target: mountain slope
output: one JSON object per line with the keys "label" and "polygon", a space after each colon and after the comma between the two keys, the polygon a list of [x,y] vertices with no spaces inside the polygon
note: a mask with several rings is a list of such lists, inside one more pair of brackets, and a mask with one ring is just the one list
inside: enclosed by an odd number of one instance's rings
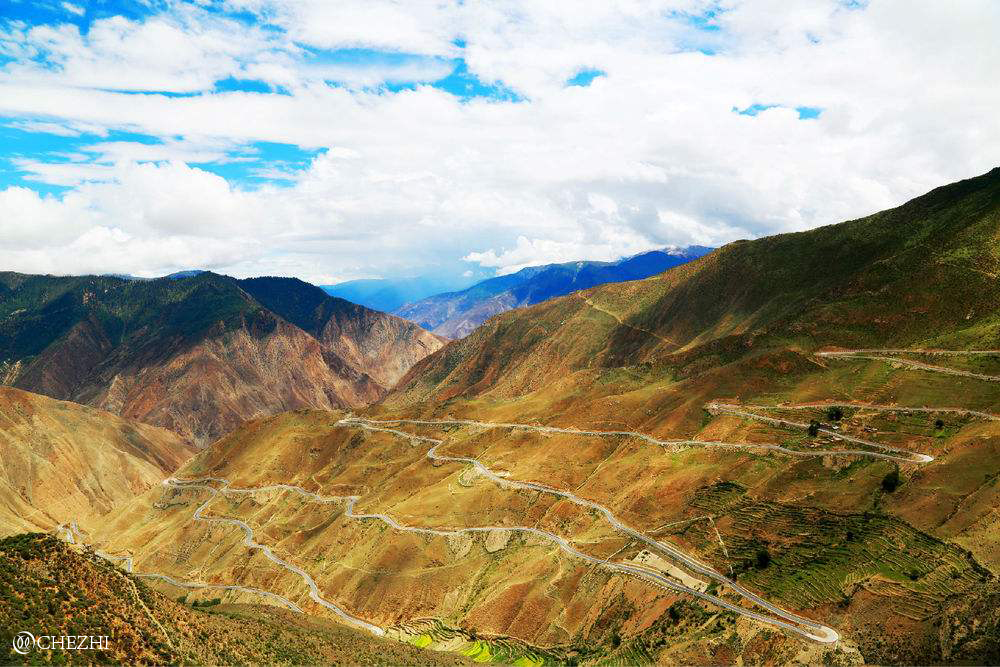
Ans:
{"label": "mountain slope", "polygon": [[413,362],[442,344],[440,339],[403,320],[329,297],[316,287],[294,280],[265,278],[242,281],[209,273],[147,281],[92,276],[63,278],[0,273],[0,353],[7,382],[21,388],[90,405],[176,431],[192,441],[205,444],[249,417],[300,407],[328,408],[363,405],[381,396]]}
{"label": "mountain slope", "polygon": [[[286,611],[253,606],[206,606],[199,609],[172,600],[148,587],[144,581],[118,569],[97,556],[76,551],[48,535],[30,534],[0,539],[0,660],[3,664],[76,663],[96,664],[423,664],[463,664],[457,657],[376,638],[344,626]],[[45,635],[107,636],[106,646],[98,650],[42,650],[35,648],[23,654],[12,651],[12,637],[23,630],[37,637]]]}
{"label": "mountain slope", "polygon": [[1000,347],[1000,316],[994,307],[1000,297],[1000,167],[980,177],[939,188],[900,207],[862,219],[803,232],[732,243],[700,259],[645,280],[599,287],[495,318],[471,336],[453,344],[414,367],[389,401],[395,402],[487,394],[517,395],[557,381],[575,370],[650,362],[689,365],[699,358],[722,354],[730,357],[766,347],[791,347],[811,350],[827,344],[848,347],[896,347],[914,345],[929,347]]}
{"label": "mountain slope", "polygon": [[[1000,351],[997,312],[999,171],[940,189],[890,212],[809,232],[738,243],[653,278],[594,288],[498,316],[418,363],[384,400],[350,414],[300,410],[249,422],[197,454],[172,479],[108,515],[91,537],[100,549],[133,556],[136,570],[266,590],[320,614],[345,613],[361,624],[434,646],[475,646],[477,659],[504,650],[505,662],[539,658],[595,664],[935,664],[954,660],[988,664],[995,655],[1000,552],[995,508],[1000,501]],[[854,347],[895,349],[837,357],[820,352]]]}
{"label": "mountain slope", "polygon": [[515,273],[486,280],[464,290],[436,295],[404,306],[394,312],[448,338],[463,338],[490,317],[508,310],[538,303],[554,297],[597,285],[645,278],[702,256],[712,249],[692,246],[681,251],[652,251],[613,262],[576,262],[530,267]]}
{"label": "mountain slope", "polygon": [[163,429],[132,422],[98,410],[6,387],[0,387],[0,524],[0,534],[9,534],[26,530],[49,529],[72,520],[89,521],[150,488],[181,465],[194,451],[176,435]]}
{"label": "mountain slope", "polygon": [[[989,663],[994,651],[982,634],[958,650],[964,628],[994,599],[1000,568],[996,514],[1000,468],[1000,312],[1000,168],[981,176],[943,187],[887,212],[810,231],[730,244],[707,256],[649,279],[596,288],[497,316],[464,340],[453,342],[414,367],[393,393],[363,413],[377,425],[442,438],[454,456],[476,457],[513,478],[567,490],[618,509],[634,524],[711,563],[763,597],[837,629],[844,645],[854,641],[866,663],[924,664],[964,659]],[[481,428],[505,434],[511,443],[480,436],[478,445],[465,444]],[[987,613],[983,628],[998,621],[996,610]]]}
{"label": "mountain slope", "polygon": [[355,368],[364,370],[366,374],[386,389],[391,388],[412,365],[444,344],[443,339],[403,319],[364,307],[342,299],[328,296],[322,289],[292,278],[256,278],[239,281],[240,286],[266,307],[299,327],[314,337],[329,350]]}

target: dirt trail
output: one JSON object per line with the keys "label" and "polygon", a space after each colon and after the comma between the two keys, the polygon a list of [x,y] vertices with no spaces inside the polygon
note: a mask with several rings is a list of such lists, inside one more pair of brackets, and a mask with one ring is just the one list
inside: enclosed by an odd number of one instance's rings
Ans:
{"label": "dirt trail", "polygon": [[915,349],[911,350],[901,349],[860,349],[852,350],[815,352],[816,356],[827,358],[842,358],[875,360],[905,366],[913,369],[971,378],[994,382],[1000,382],[1000,376],[979,373],[929,364],[896,356],[900,354],[919,354],[943,356],[960,356],[967,355],[1000,356],[1000,351],[994,350],[972,350],[968,351],[950,350]]}
{"label": "dirt trail", "polygon": [[590,298],[585,296],[580,292],[574,293],[585,302],[590,307],[611,317],[621,325],[641,332],[654,337],[674,347],[680,347],[677,343],[653,331],[641,328],[627,322],[620,316],[594,303]]}
{"label": "dirt trail", "polygon": [[751,618],[782,628],[811,640],[824,643],[836,642],[840,635],[831,628],[778,607],[673,546],[649,537],[624,523],[605,506],[578,496],[571,492],[532,482],[511,480],[498,474],[476,459],[441,455],[436,451],[443,441],[381,426],[379,424],[406,422],[425,423],[420,420],[371,420],[349,417],[338,423],[348,426],[356,426],[370,430],[387,432],[412,441],[433,444],[425,456],[435,461],[460,463],[474,466],[480,474],[502,487],[533,490],[558,496],[597,512],[615,529],[671,557],[692,571],[716,581],[746,600],[770,612],[771,616],[732,603],[716,596],[696,590],[667,577],[630,564],[609,561],[578,551],[564,538],[533,527],[483,527],[444,531],[436,529],[416,529],[402,525],[383,514],[358,515],[385,521],[397,529],[438,534],[492,530],[500,528],[534,533],[553,542],[567,553],[595,564],[622,573],[630,574],[660,587],[692,595],[712,604]]}

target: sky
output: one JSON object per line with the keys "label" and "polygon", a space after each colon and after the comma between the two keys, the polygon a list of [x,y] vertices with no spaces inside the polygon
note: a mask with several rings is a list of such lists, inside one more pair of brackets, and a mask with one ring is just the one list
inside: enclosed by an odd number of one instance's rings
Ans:
{"label": "sky", "polygon": [[0,0],[0,270],[58,274],[113,273],[153,276],[194,267],[236,275],[293,275],[321,285],[359,278],[419,275],[488,276],[555,261],[608,260],[664,246],[709,245],[816,227],[890,208],[939,185],[983,173],[1000,163],[1000,3],[995,0],[795,0],[493,0],[133,0]]}

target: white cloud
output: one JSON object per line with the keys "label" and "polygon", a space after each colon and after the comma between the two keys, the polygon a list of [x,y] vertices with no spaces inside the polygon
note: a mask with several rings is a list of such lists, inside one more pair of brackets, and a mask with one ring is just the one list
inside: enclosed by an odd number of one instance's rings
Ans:
{"label": "white cloud", "polygon": [[78,16],[83,16],[85,13],[85,9],[82,7],[65,1],[60,4],[66,11]]}
{"label": "white cloud", "polygon": [[[97,157],[92,161],[50,162],[43,156],[22,156],[18,166],[38,179],[74,187],[61,199],[35,199],[16,188],[2,193],[0,215],[28,216],[53,232],[47,249],[42,236],[0,226],[0,267],[22,270],[162,272],[198,265],[239,274],[282,273],[326,280],[393,272],[410,273],[462,257],[505,273],[533,263],[615,257],[665,245],[708,244],[836,222],[888,207],[940,184],[988,170],[1000,152],[1000,88],[994,83],[1000,55],[992,45],[1000,23],[1000,5],[987,0],[946,6],[931,2],[875,3],[860,11],[829,0],[805,0],[798,4],[726,1],[713,20],[719,31],[697,31],[683,15],[703,12],[709,2],[510,2],[499,3],[231,2],[270,18],[280,31],[251,27],[188,6],[141,23],[107,18],[83,37],[75,27],[10,28],[0,38],[0,51],[17,59],[0,71],[0,113],[22,128],[62,133],[120,128],[161,137],[163,144],[89,141],[73,150]],[[188,164],[223,161],[254,140],[328,149],[299,172],[280,162],[255,167],[258,174],[291,180],[291,186],[248,191]],[[460,52],[480,81],[501,81],[525,97],[517,104],[478,98],[466,101],[427,85],[395,93],[364,88],[383,82],[439,79]],[[185,97],[114,93],[110,89],[204,91],[225,76],[262,79],[289,94],[211,93]],[[304,48],[378,48],[421,56],[374,63],[319,65]],[[586,87],[565,87],[565,81],[583,67],[607,72]],[[40,73],[28,53],[48,52],[61,68]],[[778,104],[751,117],[731,112],[755,104]],[[799,121],[799,106],[823,108],[819,119]],[[347,83],[335,88],[322,83],[331,76]],[[101,240],[115,252],[94,250]]]}

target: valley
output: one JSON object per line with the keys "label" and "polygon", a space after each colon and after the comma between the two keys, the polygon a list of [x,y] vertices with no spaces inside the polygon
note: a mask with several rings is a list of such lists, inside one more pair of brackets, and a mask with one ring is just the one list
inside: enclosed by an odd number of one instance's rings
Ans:
{"label": "valley", "polygon": [[[997,504],[1000,500],[1000,394],[996,392],[1000,286],[972,268],[999,266],[1000,169],[975,179],[941,188],[890,211],[829,227],[734,244],[650,278],[595,287],[494,316],[468,336],[421,355],[394,322],[274,279],[243,283],[244,294],[318,345],[347,369],[375,364],[364,380],[377,388],[366,400],[308,403],[243,413],[210,442],[198,440],[153,479],[96,508],[52,510],[46,528],[101,556],[168,597],[178,594],[345,624],[372,637],[504,663],[746,663],[905,664],[987,660],[998,626],[995,611],[978,620],[1000,595]],[[927,281],[919,292],[912,287],[917,272]],[[283,353],[273,360],[295,374]]]}
{"label": "valley", "polygon": [[[456,429],[471,436],[497,431],[511,436],[519,431],[526,436],[569,437],[567,443],[579,442],[581,438],[628,440],[669,451],[708,446],[740,448],[747,444],[691,439],[664,439],[633,431],[603,431],[503,422],[481,422],[470,419],[372,419],[349,415],[329,424],[329,429],[359,429],[375,434],[385,434],[421,450],[431,466],[456,464],[502,489],[554,496],[558,503],[565,501],[606,524],[604,540],[616,532],[624,548],[606,557],[588,553],[593,540],[594,523],[577,534],[517,522],[517,516],[487,525],[454,526],[431,516],[432,528],[410,511],[404,521],[382,510],[358,510],[368,494],[323,495],[323,488],[312,490],[291,482],[304,479],[301,474],[260,486],[235,487],[230,480],[215,476],[167,480],[165,493],[200,491],[208,494],[189,520],[232,525],[243,531],[243,546],[262,551],[274,564],[298,576],[305,585],[279,589],[294,599],[304,594],[342,620],[379,635],[401,636],[405,622],[382,627],[335,602],[319,597],[317,582],[304,566],[291,564],[308,560],[299,550],[288,551],[288,556],[276,556],[271,547],[259,543],[254,531],[266,531],[274,518],[273,509],[290,503],[281,496],[300,496],[300,503],[332,506],[327,511],[351,521],[382,523],[396,533],[449,541],[467,535],[522,534],[525,540],[548,542],[569,557],[607,570],[611,573],[638,579],[650,587],[690,596],[734,614],[816,642],[833,644],[842,639],[837,630],[774,604],[705,563],[706,552],[681,550],[670,541],[657,540],[625,523],[609,507],[549,484],[517,479],[509,469],[494,470],[478,458],[442,454],[439,448],[454,440]],[[709,402],[704,408],[719,418],[737,417],[747,423],[761,423],[801,432],[808,424],[768,417],[766,412],[823,412],[835,406],[859,411],[843,421],[844,426],[860,414],[925,413],[929,416],[965,417],[988,423],[999,419],[993,414],[957,408],[910,408],[858,402],[846,403],[818,402],[812,405],[734,405]],[[822,429],[832,440],[865,445],[871,449],[820,449],[807,453],[819,457],[847,459],[849,469],[862,459],[886,460],[915,467],[933,462],[935,457],[882,444],[875,438],[866,441],[834,430]],[[925,589],[934,579],[947,591],[956,586],[975,586],[987,573],[976,564],[969,569],[968,557],[953,551],[944,561],[956,574],[942,576],[937,569],[920,574],[921,586],[910,593],[917,605],[927,604]],[[641,565],[627,556],[639,548],[651,549],[683,569],[674,571]],[[723,552],[731,538],[724,513],[710,513]],[[778,445],[756,444],[771,456],[797,457],[805,453]],[[687,577],[715,583],[719,589],[713,594],[683,583]],[[230,511],[218,516],[208,508],[220,497],[228,498]],[[270,501],[248,515],[242,512],[247,500],[269,497]],[[256,527],[248,521],[262,516],[272,517]],[[421,500],[411,497],[403,503],[408,507],[419,505]],[[297,532],[293,524],[285,528],[289,539]],[[925,539],[913,533],[903,538],[909,541]],[[424,430],[425,434],[400,429],[407,426]],[[230,518],[233,510],[240,512],[245,519]],[[912,575],[899,565],[904,580]],[[316,488],[316,472],[309,487]],[[679,521],[687,524],[704,517]],[[727,558],[730,572],[734,562]]]}

